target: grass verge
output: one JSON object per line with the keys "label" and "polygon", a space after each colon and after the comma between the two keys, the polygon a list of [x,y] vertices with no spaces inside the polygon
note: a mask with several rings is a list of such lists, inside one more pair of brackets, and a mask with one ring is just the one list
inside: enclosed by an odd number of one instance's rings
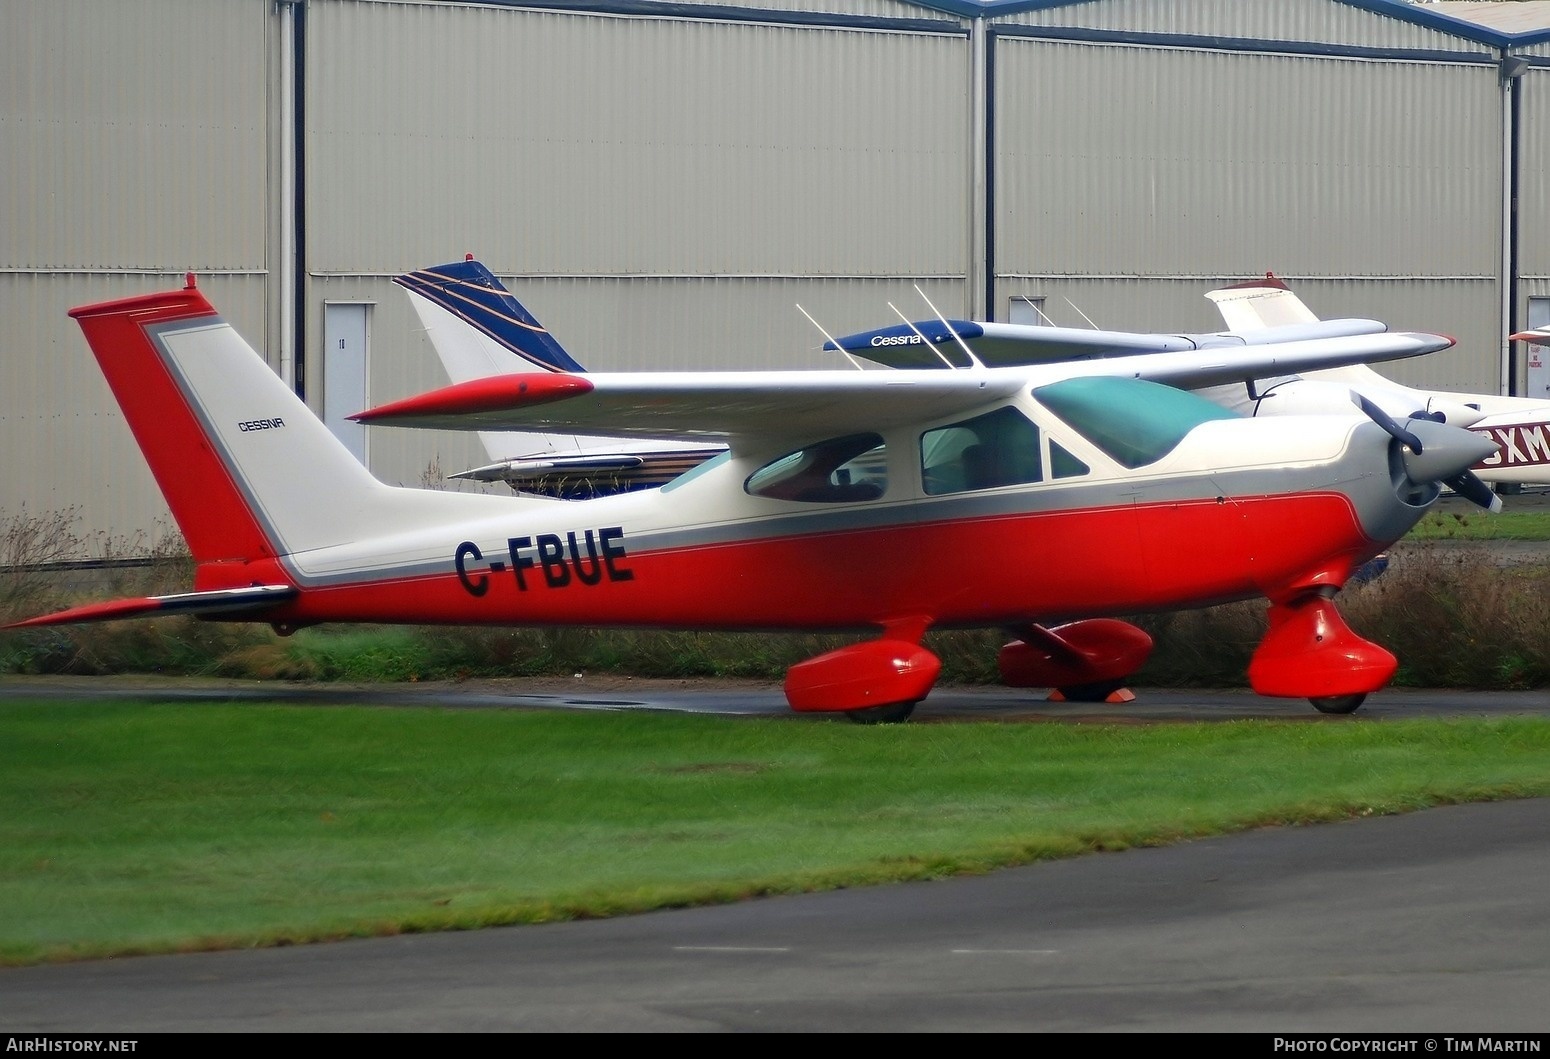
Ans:
{"label": "grass verge", "polygon": [[974,872],[1097,850],[1156,845],[1248,828],[1398,812],[1446,803],[1550,794],[1550,721],[1535,718],[1367,723],[1347,719],[1119,727],[1006,724],[880,726],[610,713],[7,702],[0,713],[0,963],[253,946],[588,917]]}

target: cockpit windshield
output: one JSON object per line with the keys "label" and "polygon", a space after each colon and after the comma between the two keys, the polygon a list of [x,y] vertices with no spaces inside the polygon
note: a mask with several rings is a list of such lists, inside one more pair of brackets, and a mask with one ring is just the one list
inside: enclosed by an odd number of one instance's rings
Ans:
{"label": "cockpit windshield", "polygon": [[1127,468],[1138,468],[1154,462],[1170,453],[1194,427],[1209,421],[1239,418],[1237,414],[1194,394],[1173,387],[1137,379],[1093,376],[1072,378],[1033,389],[1032,396],[1095,446]]}

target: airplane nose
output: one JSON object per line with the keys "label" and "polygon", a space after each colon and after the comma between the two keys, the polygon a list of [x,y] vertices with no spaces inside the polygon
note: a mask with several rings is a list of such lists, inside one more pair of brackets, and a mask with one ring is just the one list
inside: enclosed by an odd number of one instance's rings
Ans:
{"label": "airplane nose", "polygon": [[1421,452],[1415,453],[1406,445],[1400,446],[1406,476],[1413,482],[1422,483],[1445,481],[1463,472],[1496,451],[1498,447],[1496,442],[1462,428],[1426,420],[1409,420],[1404,427],[1421,442]]}

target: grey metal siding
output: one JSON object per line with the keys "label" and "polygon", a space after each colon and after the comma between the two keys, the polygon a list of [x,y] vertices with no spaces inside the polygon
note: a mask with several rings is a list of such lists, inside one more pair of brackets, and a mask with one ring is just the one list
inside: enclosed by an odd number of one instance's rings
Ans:
{"label": "grey metal siding", "polygon": [[1550,69],[1536,67],[1526,72],[1520,80],[1521,106],[1520,110],[1518,184],[1518,269],[1521,276],[1537,280],[1550,280]]}
{"label": "grey metal siding", "polygon": [[[0,516],[75,511],[83,535],[93,535],[93,546],[111,542],[119,555],[170,523],[166,507],[78,326],[66,313],[74,306],[182,287],[183,273],[73,275],[0,273],[0,315],[7,323],[0,330],[0,450],[6,454],[5,474],[0,477]],[[264,277],[207,275],[197,281],[208,298],[255,346],[265,318],[266,293]]]}
{"label": "grey metal siding", "polygon": [[[1501,258],[1502,102],[1493,65],[1394,61],[1004,39],[997,41],[996,216],[997,273],[1002,279],[998,312],[1019,283],[1039,276],[1207,281],[1212,277],[1251,277],[1271,270],[1286,276],[1347,280],[1379,300],[1348,315],[1376,316],[1406,327],[1429,327],[1460,335],[1468,367],[1406,366],[1404,374],[1471,379],[1471,389],[1496,390]],[[1442,285],[1459,314],[1401,323],[1406,282],[1428,291]],[[1123,306],[1104,303],[1103,312],[1124,314]]]}
{"label": "grey metal siding", "polygon": [[5,0],[0,18],[0,319],[0,448],[9,458],[0,483],[0,515],[74,510],[81,530],[122,547],[166,526],[166,508],[75,323],[66,314],[71,306],[179,287],[187,270],[200,272],[202,288],[261,350],[269,328],[268,276],[271,6],[266,0]]}
{"label": "grey metal siding", "polygon": [[261,0],[138,0],[113,4],[86,0],[7,0],[0,17],[0,197],[0,268],[102,270],[177,268],[255,270],[265,268],[269,6]]}
{"label": "grey metal siding", "polygon": [[[310,6],[308,29],[309,358],[318,356],[322,300],[366,295],[376,301],[370,392],[384,399],[445,383],[427,342],[413,341],[413,317],[391,275],[474,252],[521,291],[543,291],[531,308],[585,364],[606,369],[798,367],[816,365],[818,336],[793,303],[813,291],[821,304],[806,307],[828,326],[848,330],[889,322],[888,298],[869,297],[892,277],[918,278],[955,298],[947,310],[962,313],[968,267],[969,59],[965,35],[823,28],[333,0]],[[379,431],[371,447],[371,469],[387,481],[415,481],[425,468],[427,440]],[[443,466],[475,456],[456,439],[436,438]],[[836,312],[835,290],[852,292],[849,314]],[[905,281],[891,286],[894,299],[913,294]]]}
{"label": "grey metal siding", "polygon": [[309,15],[308,105],[309,267],[320,274],[351,274],[402,270],[470,251],[504,258],[525,272],[569,275],[874,274],[963,268],[966,239],[962,199],[967,176],[967,43],[958,35],[898,34],[458,7],[332,1],[313,5]]}
{"label": "grey metal siding", "polygon": [[1500,97],[1493,68],[1002,40],[998,42],[997,221],[1001,264],[1004,270],[1119,275],[1247,273],[1273,268],[1307,274],[1356,275],[1437,274],[1491,277],[1497,269],[1497,247],[1479,235],[1500,225],[1501,149]]}

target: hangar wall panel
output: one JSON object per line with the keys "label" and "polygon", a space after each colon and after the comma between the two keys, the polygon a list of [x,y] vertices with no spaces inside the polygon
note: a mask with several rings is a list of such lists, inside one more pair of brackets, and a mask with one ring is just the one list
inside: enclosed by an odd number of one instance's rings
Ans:
{"label": "hangar wall panel", "polygon": [[[1001,39],[996,42],[997,108],[995,159],[998,313],[1021,284],[1042,277],[1189,279],[1205,288],[1214,277],[1243,279],[1272,271],[1293,281],[1342,279],[1375,301],[1342,314],[1393,320],[1395,326],[1437,329],[1460,337],[1459,364],[1406,365],[1397,375],[1468,381],[1468,389],[1496,391],[1501,261],[1502,111],[1494,67],[1485,64],[1391,61]],[[1124,316],[1125,307],[1105,302],[1095,308]],[[1406,317],[1411,307],[1429,309],[1421,321]],[[1427,300],[1446,289],[1442,303]]]}
{"label": "hangar wall panel", "polygon": [[265,268],[270,5],[259,0],[138,0],[103,4],[97,0],[7,0],[0,17],[0,199],[0,267],[11,269],[155,269],[248,270]]}
{"label": "hangar wall panel", "polygon": [[1483,51],[1453,33],[1379,14],[1354,5],[1322,0],[1170,0],[1103,0],[1041,9],[997,18],[998,24],[1045,26],[1153,34],[1180,34],[1361,47]]}
{"label": "hangar wall panel", "polygon": [[[40,275],[0,273],[0,302],[6,322],[0,342],[0,450],[6,454],[5,473],[0,478],[0,517],[75,510],[80,530],[123,542],[138,535],[156,535],[171,526],[168,511],[77,324],[66,315],[73,306],[182,287],[182,272],[162,274]],[[251,343],[265,320],[266,282],[263,276],[202,276],[198,282],[208,298]]]}
{"label": "hangar wall panel", "polygon": [[1522,100],[1520,110],[1518,184],[1518,230],[1520,234],[1518,249],[1518,268],[1521,276],[1550,280],[1550,68],[1532,68],[1520,78],[1519,91]]}
{"label": "hangar wall panel", "polygon": [[996,175],[1000,266],[1005,270],[1099,274],[1256,274],[1267,269],[1325,275],[1494,275],[1499,266],[1498,241],[1479,236],[1500,226],[1501,118],[1494,69],[1473,65],[1421,64],[1003,40],[997,41],[998,103]]}
{"label": "hangar wall panel", "polygon": [[271,82],[275,25],[268,0],[6,0],[0,9],[0,319],[0,448],[8,457],[0,482],[0,517],[73,510],[80,530],[122,541],[156,534],[170,524],[164,504],[68,309],[73,306],[182,286],[185,270],[199,271],[203,288],[256,346],[267,345]]}
{"label": "hangar wall panel", "polygon": [[968,41],[963,34],[900,33],[605,16],[452,5],[404,5],[333,0],[308,9],[308,103],[309,267],[317,273],[391,273],[472,252],[506,267],[536,275],[896,274],[965,271],[967,250]]}

